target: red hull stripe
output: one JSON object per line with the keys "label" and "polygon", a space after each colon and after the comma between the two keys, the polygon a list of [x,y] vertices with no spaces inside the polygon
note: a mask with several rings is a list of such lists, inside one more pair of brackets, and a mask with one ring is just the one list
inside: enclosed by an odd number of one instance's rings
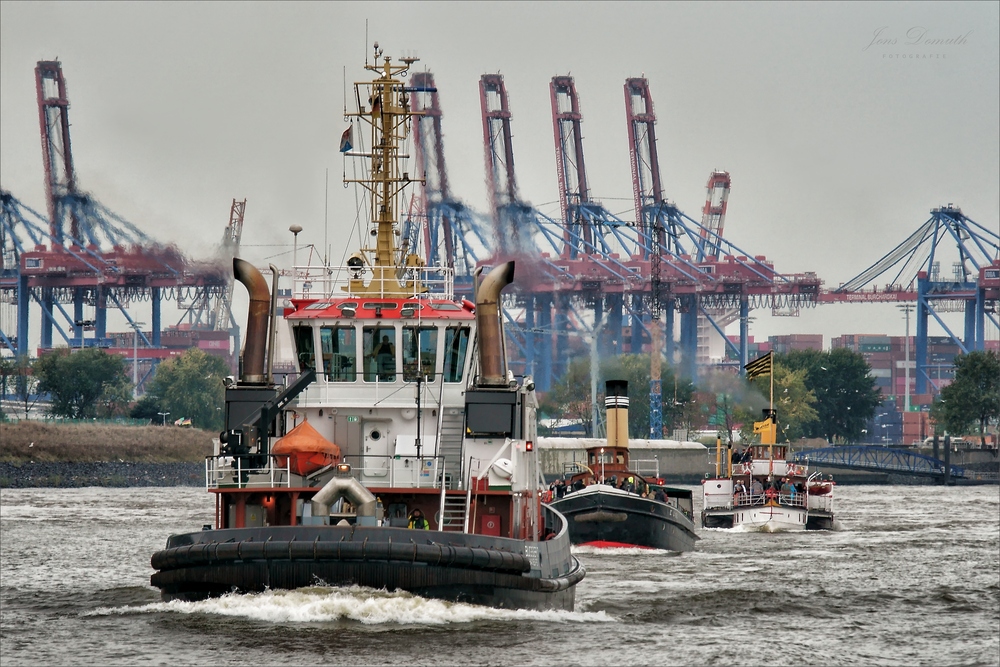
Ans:
{"label": "red hull stripe", "polygon": [[653,549],[653,547],[610,541],[598,540],[579,544],[582,546],[587,546],[599,548],[634,548]]}

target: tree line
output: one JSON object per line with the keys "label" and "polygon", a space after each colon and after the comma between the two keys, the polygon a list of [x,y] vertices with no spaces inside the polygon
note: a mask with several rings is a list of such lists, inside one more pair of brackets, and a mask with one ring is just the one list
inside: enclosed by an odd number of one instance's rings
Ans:
{"label": "tree line", "polygon": [[34,360],[25,357],[0,359],[0,388],[5,399],[9,396],[17,407],[16,411],[27,415],[42,395],[48,398],[47,412],[52,416],[73,419],[113,418],[126,416],[138,419],[147,419],[154,423],[164,423],[167,412],[174,419],[190,419],[193,427],[219,431],[223,428],[225,391],[223,380],[230,370],[224,360],[195,348],[188,349],[183,355],[163,361],[158,365],[145,395],[137,401],[133,400],[134,387],[128,375],[126,359],[97,348],[74,350],[63,348],[46,353]]}
{"label": "tree line", "polygon": [[[48,412],[54,416],[74,419],[109,418],[127,416],[163,424],[165,416],[190,419],[193,427],[222,430],[225,392],[222,380],[230,372],[224,360],[195,348],[159,364],[146,394],[135,403],[125,359],[96,348],[80,350],[56,349],[32,361],[25,357],[0,359],[0,391],[6,403],[26,415],[42,395],[49,396]],[[822,438],[830,442],[856,442],[883,399],[863,355],[841,348],[829,351],[803,350],[773,356],[774,406],[778,413],[780,438],[790,441],[803,437]],[[738,430],[746,438],[770,401],[771,379],[765,375],[748,382],[729,371],[706,372],[696,383],[677,374],[675,369],[664,363],[662,375],[662,418],[667,435],[677,429],[713,428],[725,439],[732,439]],[[955,380],[941,391],[930,411],[938,432],[959,435],[978,433],[983,440],[1000,419],[1000,357],[994,350],[957,356]],[[630,404],[629,434],[636,438],[649,438],[649,355],[639,354],[603,358],[598,369],[598,413],[603,414],[603,384],[608,379],[628,380]],[[574,359],[561,379],[539,401],[542,416],[583,422],[591,436],[590,358]]]}
{"label": "tree line", "polygon": [[[870,373],[871,368],[861,354],[842,348],[828,351],[802,350],[773,356],[773,399],[779,422],[779,439],[790,442],[800,438],[822,438],[829,442],[859,442],[865,427],[884,398]],[[753,422],[762,419],[762,410],[770,404],[772,378],[765,375],[748,382],[730,371],[707,371],[696,382],[679,376],[675,369],[664,363],[662,375],[662,416],[667,436],[676,429],[713,429],[725,440],[733,440],[738,431],[745,442],[751,438]],[[1000,362],[996,352],[974,352],[957,358],[955,382],[945,387],[931,411],[938,430],[961,435],[974,427],[983,434],[1000,419]],[[649,355],[622,355],[602,360],[598,369],[599,405],[603,406],[603,386],[606,379],[628,380],[630,404],[630,437],[649,438]],[[570,364],[567,372],[540,401],[540,410],[545,417],[582,421],[591,436],[590,358],[578,358]]]}

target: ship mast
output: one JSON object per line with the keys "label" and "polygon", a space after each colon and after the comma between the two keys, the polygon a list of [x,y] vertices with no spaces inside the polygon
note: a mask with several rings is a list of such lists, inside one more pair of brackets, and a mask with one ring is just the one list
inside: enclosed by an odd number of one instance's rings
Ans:
{"label": "ship mast", "polygon": [[371,279],[366,283],[362,272],[350,281],[349,290],[352,294],[399,298],[403,298],[427,291],[416,276],[407,280],[406,269],[423,266],[423,261],[415,254],[405,254],[408,248],[398,249],[396,243],[401,194],[406,186],[419,181],[411,178],[402,168],[405,157],[400,151],[409,133],[411,116],[421,113],[410,111],[408,94],[401,80],[417,58],[404,57],[395,65],[388,56],[383,57],[377,41],[374,45],[375,63],[364,67],[378,75],[372,81],[354,83],[358,112],[346,114],[370,125],[371,135],[370,153],[358,152],[349,155],[370,159],[368,173],[357,179],[344,178],[344,183],[358,183],[368,191],[371,204],[370,219],[374,226],[370,233],[376,237],[374,247],[363,247],[361,253],[351,258],[348,263],[352,268],[365,269]]}

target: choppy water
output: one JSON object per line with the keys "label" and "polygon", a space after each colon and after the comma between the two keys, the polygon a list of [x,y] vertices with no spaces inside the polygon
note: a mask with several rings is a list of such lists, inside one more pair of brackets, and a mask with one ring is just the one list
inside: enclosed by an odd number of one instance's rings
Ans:
{"label": "choppy water", "polygon": [[502,611],[364,589],[313,589],[224,598],[200,603],[163,603],[148,583],[150,553],[163,547],[167,534],[195,529],[212,521],[213,505],[207,493],[192,488],[5,490],[0,493],[0,661],[3,665],[38,664],[142,665],[151,664],[543,665],[549,667],[576,665],[1000,665],[1000,489],[994,487],[863,486],[838,488],[839,531],[764,535],[728,530],[703,530],[696,552],[678,555],[655,551],[579,549],[589,575],[579,586],[575,612]]}

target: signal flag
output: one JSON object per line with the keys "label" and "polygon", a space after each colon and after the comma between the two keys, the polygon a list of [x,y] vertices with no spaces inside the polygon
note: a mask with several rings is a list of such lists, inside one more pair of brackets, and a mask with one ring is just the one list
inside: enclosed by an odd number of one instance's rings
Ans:
{"label": "signal flag", "polygon": [[351,125],[343,132],[340,143],[340,152],[345,153],[352,149],[353,133],[353,125]]}
{"label": "signal flag", "polygon": [[748,381],[760,376],[772,373],[773,350],[744,366],[746,373],[746,378]]}

